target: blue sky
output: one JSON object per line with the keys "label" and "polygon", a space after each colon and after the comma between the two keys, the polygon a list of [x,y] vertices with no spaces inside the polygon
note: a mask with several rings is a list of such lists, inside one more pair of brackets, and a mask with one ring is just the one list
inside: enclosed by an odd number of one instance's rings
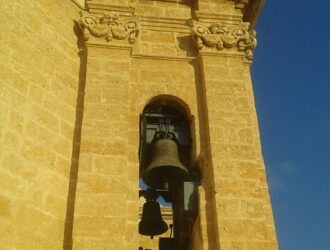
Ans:
{"label": "blue sky", "polygon": [[258,44],[255,53],[252,69],[253,82],[265,163],[280,250],[330,250],[330,244],[330,2],[325,0],[318,1],[302,0],[298,1],[278,0],[267,0],[256,25]]}

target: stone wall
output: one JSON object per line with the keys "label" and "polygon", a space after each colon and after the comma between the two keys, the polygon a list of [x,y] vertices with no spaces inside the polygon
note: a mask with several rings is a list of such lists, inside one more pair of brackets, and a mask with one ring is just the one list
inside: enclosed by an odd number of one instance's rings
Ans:
{"label": "stone wall", "polygon": [[261,153],[259,136],[250,77],[249,65],[243,64],[241,58],[203,55],[201,52],[201,64],[203,68],[208,121],[209,127],[210,155],[208,164],[213,168],[214,188],[214,193],[218,227],[218,234],[220,238],[220,249],[232,249],[236,248],[243,249],[276,249],[276,242],[270,206],[263,162]]}
{"label": "stone wall", "polygon": [[13,1],[1,0],[0,5],[1,30],[0,41],[0,186],[0,249],[62,249],[67,201],[68,181],[72,157],[73,133],[75,125],[76,101],[79,82],[79,74],[80,60],[78,55],[77,40],[74,30],[73,18],[78,17],[78,7],[69,1],[50,1],[46,0],[30,1],[17,0]]}
{"label": "stone wall", "polygon": [[[79,15],[79,7],[71,1],[54,1],[40,0],[32,2],[18,0],[1,2],[2,34],[0,56],[1,77],[0,82],[0,158],[1,162],[0,175],[1,188],[0,197],[1,247],[23,249],[135,249],[154,245],[138,234],[139,210],[139,115],[150,101],[157,99],[180,106],[185,111],[190,123],[193,142],[191,163],[201,171],[201,185],[199,189],[199,215],[192,229],[193,249],[276,249],[277,245],[262,156],[249,69],[256,41],[250,24],[242,21],[247,3],[261,1],[198,0],[90,0],[86,1],[87,11]],[[82,21],[86,17],[98,25],[95,31]],[[119,21],[118,25],[106,27],[114,20]],[[125,23],[131,31],[123,30]]]}

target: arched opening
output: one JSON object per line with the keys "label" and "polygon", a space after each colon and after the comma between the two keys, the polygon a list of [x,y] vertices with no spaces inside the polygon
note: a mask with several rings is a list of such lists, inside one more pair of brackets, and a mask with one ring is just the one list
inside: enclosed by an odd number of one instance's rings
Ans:
{"label": "arched opening", "polygon": [[[191,151],[192,143],[190,125],[190,114],[188,106],[182,101],[174,96],[163,95],[154,98],[144,107],[143,111],[140,115],[140,139],[139,154],[140,186],[140,196],[144,196],[146,200],[143,209],[139,226],[139,233],[143,235],[154,236],[160,235],[158,249],[182,249],[189,250],[191,246],[191,229],[192,219],[196,216],[197,210],[197,198],[195,190],[197,186],[191,174],[192,165],[191,160]],[[158,208],[151,212],[151,206],[159,206],[154,204],[155,201],[162,204],[160,213],[165,213],[163,207],[167,207],[171,209],[172,220],[171,224],[174,224],[174,231],[170,237],[163,237],[168,228],[164,228],[164,222],[159,216],[159,210]],[[148,225],[158,225],[157,228]]]}
{"label": "arched opening", "polygon": [[152,150],[152,143],[155,138],[155,134],[163,129],[168,129],[170,133],[174,134],[174,139],[178,145],[179,155],[181,161],[189,170],[191,163],[191,147],[192,143],[191,139],[190,124],[189,120],[187,116],[187,111],[179,102],[175,102],[173,97],[170,98],[162,96],[154,99],[144,107],[142,114],[140,116],[140,145],[139,149],[140,169],[140,175],[145,168],[151,162]]}

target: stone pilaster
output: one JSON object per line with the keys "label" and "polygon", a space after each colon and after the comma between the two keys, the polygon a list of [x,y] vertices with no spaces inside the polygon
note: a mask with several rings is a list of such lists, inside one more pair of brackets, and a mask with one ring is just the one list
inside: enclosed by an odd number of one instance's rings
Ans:
{"label": "stone pilaster", "polygon": [[[86,78],[82,125],[78,174],[77,178],[72,237],[73,249],[83,249],[87,248],[98,249],[102,248],[119,249],[137,249],[138,197],[138,178],[133,180],[129,177],[134,171],[129,169],[129,161],[131,149],[129,145],[129,98],[130,64],[131,47],[139,33],[137,20],[129,18],[122,18],[116,11],[108,14],[81,12],[80,25],[84,33],[86,60]],[[138,174],[138,169],[134,170]],[[132,207],[132,202],[136,205]]]}
{"label": "stone pilaster", "polygon": [[203,171],[212,171],[203,174],[212,178],[204,181],[215,184],[211,188],[214,193],[214,205],[216,209],[217,227],[221,249],[241,248],[246,249],[277,249],[274,243],[275,235],[273,228],[269,231],[269,199],[262,156],[252,89],[249,64],[245,60],[245,56],[234,51],[229,53],[215,52],[200,52],[199,61],[202,68],[203,80],[205,91],[205,104],[207,108],[207,118],[209,135],[209,152],[208,167]]}

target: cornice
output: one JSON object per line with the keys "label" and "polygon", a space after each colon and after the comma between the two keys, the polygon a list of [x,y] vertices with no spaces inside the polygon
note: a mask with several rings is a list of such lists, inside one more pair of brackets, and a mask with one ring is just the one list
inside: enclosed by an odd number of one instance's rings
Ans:
{"label": "cornice", "polygon": [[242,63],[245,65],[251,65],[252,63],[252,61],[247,59],[244,53],[243,52],[235,53],[235,54],[230,52],[222,51],[220,51],[216,53],[208,51],[200,51],[198,56],[197,58],[208,56],[211,57],[219,57],[224,58],[222,57],[229,58],[238,58],[242,59]]}
{"label": "cornice", "polygon": [[[86,46],[99,46],[131,49],[141,31],[146,30],[172,32],[188,34],[192,34],[200,54],[209,55],[235,56],[244,57],[246,61],[251,61],[253,56],[253,51],[256,46],[256,41],[255,32],[253,26],[265,0],[231,0],[235,2],[235,8],[242,9],[242,13],[227,14],[223,13],[208,13],[194,10],[192,14],[192,19],[167,17],[145,16],[138,17],[134,15],[135,9],[130,6],[121,6],[108,4],[94,3],[91,1],[86,1],[88,11],[81,11],[81,18],[78,22],[83,31]],[[192,60],[192,58],[172,56],[155,56],[160,59],[169,60]],[[136,58],[141,57],[148,58],[153,56],[141,54],[138,53],[131,56]]]}
{"label": "cornice", "polygon": [[109,4],[95,3],[87,1],[87,2],[86,6],[88,11],[92,13],[103,13],[106,11],[111,11],[116,12],[122,16],[132,16],[134,13],[135,12],[135,8],[130,6],[122,6]]}
{"label": "cornice", "polygon": [[221,22],[232,23],[239,23],[242,21],[243,15],[244,14],[221,14],[211,13],[199,11],[195,10],[193,13],[196,20],[205,23]]}
{"label": "cornice", "polygon": [[250,24],[250,30],[253,30],[254,28],[258,17],[264,4],[265,0],[249,0],[248,4],[245,6],[244,10],[243,21],[245,22],[249,22]]}
{"label": "cornice", "polygon": [[[238,22],[243,19],[244,23],[245,22],[251,23],[249,29],[253,31],[257,18],[259,15],[265,0],[231,0],[235,2],[235,7],[242,10],[242,14],[217,14],[198,11],[193,11],[196,20],[207,23],[211,23],[212,21],[231,22]],[[116,5],[101,3],[97,3],[87,0],[86,3],[86,9],[91,13],[98,13],[108,11],[113,11],[117,12],[121,16],[133,16],[135,11],[134,7],[130,6],[124,6]],[[80,8],[84,8],[77,1],[79,0],[70,0],[76,3]],[[145,19],[156,19],[163,20],[158,17],[145,17]],[[154,28],[152,29],[157,29],[157,25],[146,25]],[[160,25],[161,29],[166,25]],[[173,2],[177,2],[177,0],[170,0]],[[175,20],[172,18],[168,18],[168,20]],[[158,22],[161,23],[161,21]]]}
{"label": "cornice", "polygon": [[115,44],[107,44],[99,42],[91,42],[89,41],[85,43],[85,47],[87,48],[91,47],[96,48],[94,47],[101,48],[113,48],[123,50],[128,50],[132,51],[133,46],[128,44],[127,45]]}
{"label": "cornice", "polygon": [[[162,17],[154,16],[147,16],[139,15],[141,29],[147,30],[158,31],[165,31],[183,33],[190,34],[188,23],[187,25],[188,20],[185,18]],[[131,6],[122,6],[106,4],[87,2],[87,8],[89,13],[92,14],[101,16],[107,13],[113,12],[117,13],[120,18],[126,18],[133,17],[135,12],[135,8]]]}
{"label": "cornice", "polygon": [[146,30],[161,31],[165,31],[183,33],[189,34],[190,32],[187,19],[159,17],[147,16],[141,16],[140,19],[142,28]]}
{"label": "cornice", "polygon": [[156,55],[140,54],[132,52],[132,58],[136,58],[151,59],[151,60],[153,59],[169,61],[185,61],[190,62],[196,59],[196,57],[191,57],[185,56],[187,57],[181,56],[172,56]]}

